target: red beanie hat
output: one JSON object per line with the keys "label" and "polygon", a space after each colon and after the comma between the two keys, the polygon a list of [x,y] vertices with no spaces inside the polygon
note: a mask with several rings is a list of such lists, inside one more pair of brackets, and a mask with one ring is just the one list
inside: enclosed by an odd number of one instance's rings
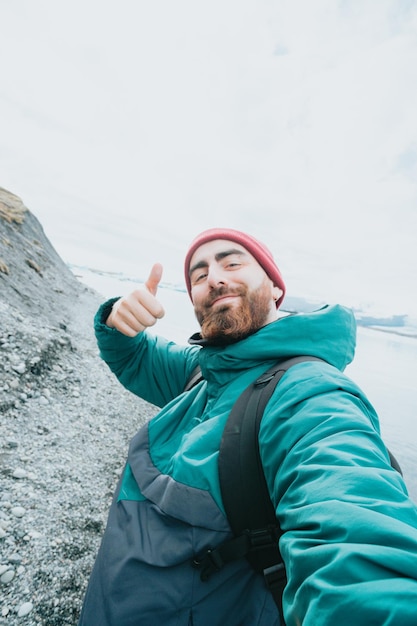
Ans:
{"label": "red beanie hat", "polygon": [[272,254],[266,246],[253,237],[243,232],[232,229],[212,228],[201,233],[193,240],[187,253],[184,266],[185,276],[185,280],[188,293],[191,298],[191,285],[189,272],[190,262],[195,251],[202,245],[213,240],[224,240],[233,241],[239,244],[247,250],[257,261],[275,285],[280,288],[283,292],[276,304],[277,309],[283,301],[286,289],[282,276],[273,258]]}

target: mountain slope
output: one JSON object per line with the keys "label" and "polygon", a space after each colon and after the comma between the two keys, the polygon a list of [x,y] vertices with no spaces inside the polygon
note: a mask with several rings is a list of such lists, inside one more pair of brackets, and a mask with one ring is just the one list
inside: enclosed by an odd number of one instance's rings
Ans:
{"label": "mountain slope", "polygon": [[0,481],[0,593],[2,597],[0,624],[14,626],[22,623],[21,616],[26,615],[24,625],[64,626],[76,624],[84,592],[104,526],[112,493],[126,457],[128,442],[141,423],[153,414],[153,408],[124,390],[98,357],[92,327],[92,318],[100,300],[99,295],[78,282],[48,241],[39,222],[18,197],[0,188]]}

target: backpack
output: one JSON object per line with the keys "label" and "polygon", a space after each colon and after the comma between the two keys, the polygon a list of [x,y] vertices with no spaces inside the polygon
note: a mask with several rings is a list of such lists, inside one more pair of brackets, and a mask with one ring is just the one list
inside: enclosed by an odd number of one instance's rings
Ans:
{"label": "backpack", "polygon": [[[203,582],[229,562],[246,557],[253,568],[264,577],[266,583],[273,596],[280,615],[281,623],[285,625],[282,607],[282,595],[287,581],[285,567],[279,549],[279,542],[282,532],[271,501],[263,470],[259,452],[258,435],[263,412],[276,386],[286,371],[295,364],[306,361],[326,361],[312,356],[298,356],[277,363],[254,381],[239,397],[233,406],[225,427],[220,446],[218,465],[221,492],[226,514],[234,536],[213,550],[209,549],[204,554],[194,557],[193,566],[200,570],[200,577]],[[186,392],[204,378],[198,366],[192,373],[184,389]],[[401,469],[396,459],[388,449],[392,467],[402,474]]]}

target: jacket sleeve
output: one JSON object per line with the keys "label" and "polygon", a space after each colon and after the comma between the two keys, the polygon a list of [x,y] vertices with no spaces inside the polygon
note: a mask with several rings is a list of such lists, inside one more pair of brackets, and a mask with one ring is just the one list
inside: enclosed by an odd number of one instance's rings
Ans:
{"label": "jacket sleeve", "polygon": [[108,328],[105,323],[112,306],[116,299],[112,299],[103,304],[97,312],[94,321],[94,328],[101,358],[103,359],[125,388],[149,402],[159,407],[163,406],[183,391],[185,384],[198,361],[199,348],[179,345],[145,331],[132,338],[124,335],[115,329]]}
{"label": "jacket sleeve", "polygon": [[287,626],[356,625],[391,625],[414,626],[417,622],[417,507],[409,498],[401,475],[391,468],[387,451],[379,433],[378,421],[373,409],[361,392],[349,379],[330,366],[304,363],[294,367],[285,375],[275,391],[261,422],[260,449],[268,485],[284,533],[280,541],[281,552],[286,566],[288,583],[284,595],[284,611]]}

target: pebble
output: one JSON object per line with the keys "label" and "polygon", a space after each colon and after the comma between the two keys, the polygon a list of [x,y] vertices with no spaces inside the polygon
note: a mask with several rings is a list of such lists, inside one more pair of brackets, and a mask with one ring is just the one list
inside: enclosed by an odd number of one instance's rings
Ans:
{"label": "pebble", "polygon": [[0,526],[0,539],[3,539],[7,534],[5,530],[4,530],[2,526]]}
{"label": "pebble", "polygon": [[27,477],[27,473],[25,469],[19,467],[15,469],[12,474],[13,477],[18,479],[25,478]]}
{"label": "pebble", "polygon": [[33,603],[31,602],[25,602],[19,607],[18,612],[18,617],[23,617],[27,615],[32,611],[33,607]]}
{"label": "pebble", "polygon": [[20,518],[24,516],[26,512],[26,509],[23,507],[19,506],[15,506],[11,508],[11,513],[16,517]]}
{"label": "pebble", "polygon": [[0,582],[3,584],[7,584],[11,582],[15,576],[15,571],[12,569],[8,569],[5,573],[0,576]]}
{"label": "pebble", "polygon": [[22,362],[16,365],[12,365],[12,369],[19,374],[24,374],[26,371],[26,367],[25,363]]}
{"label": "pebble", "polygon": [[43,537],[42,533],[38,531],[33,530],[28,533],[28,535],[33,539],[38,539],[42,537]]}
{"label": "pebble", "polygon": [[9,560],[10,563],[19,564],[22,562],[22,557],[20,554],[16,553],[10,555],[8,560]]}

